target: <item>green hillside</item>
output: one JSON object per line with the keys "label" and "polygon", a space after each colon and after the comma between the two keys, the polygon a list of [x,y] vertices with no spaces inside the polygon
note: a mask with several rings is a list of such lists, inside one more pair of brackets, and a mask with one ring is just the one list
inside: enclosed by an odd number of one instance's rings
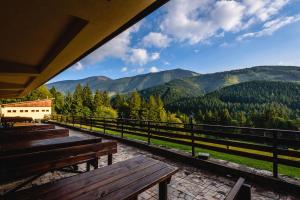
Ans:
{"label": "green hillside", "polygon": [[152,95],[162,95],[167,94],[171,91],[173,91],[172,95],[168,95],[174,97],[174,99],[164,99],[165,102],[172,102],[179,99],[184,97],[199,96],[203,94],[209,93],[218,89],[228,86],[240,83],[251,81],[261,80],[270,81],[279,81],[300,82],[300,67],[290,66],[257,66],[257,67],[228,71],[209,74],[203,74],[198,76],[182,78],[181,81],[175,80],[171,81],[166,84],[157,86],[157,87],[148,89],[141,91],[141,94],[146,97]]}
{"label": "green hillside", "polygon": [[94,91],[98,89],[103,91],[107,91],[111,93],[124,93],[131,92],[137,90],[142,90],[148,88],[166,83],[175,79],[179,79],[181,78],[195,76],[199,74],[188,70],[177,69],[169,70],[155,73],[151,73],[117,79],[114,80],[104,76],[96,76],[78,80],[70,80],[55,82],[46,85],[49,89],[54,86],[57,90],[64,93],[68,92],[73,92],[78,84],[84,85],[89,84],[90,88]]}
{"label": "green hillside", "polygon": [[207,94],[201,97],[184,98],[166,105],[167,110],[174,112],[180,112],[188,115],[193,114],[199,122],[221,124],[262,127],[276,128],[296,129],[300,122],[300,84],[295,82],[269,81],[251,81],[226,87]]}

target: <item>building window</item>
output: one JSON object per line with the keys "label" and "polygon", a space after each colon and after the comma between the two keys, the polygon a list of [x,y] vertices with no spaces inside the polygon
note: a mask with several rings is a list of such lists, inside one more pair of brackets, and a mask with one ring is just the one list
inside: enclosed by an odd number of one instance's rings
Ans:
{"label": "building window", "polygon": [[23,110],[20,110],[20,112],[23,112]]}
{"label": "building window", "polygon": [[6,111],[10,113],[11,113],[11,110]]}
{"label": "building window", "polygon": [[45,112],[45,110],[42,110],[42,112]]}
{"label": "building window", "polygon": [[35,112],[35,110],[31,110],[31,112]]}
{"label": "building window", "polygon": [[49,112],[49,110],[46,110],[46,112]]}
{"label": "building window", "polygon": [[39,112],[39,110],[36,110],[36,112]]}
{"label": "building window", "polygon": [[13,110],[14,113],[16,113],[16,110]]}
{"label": "building window", "polygon": [[25,112],[28,112],[28,110],[25,110]]}

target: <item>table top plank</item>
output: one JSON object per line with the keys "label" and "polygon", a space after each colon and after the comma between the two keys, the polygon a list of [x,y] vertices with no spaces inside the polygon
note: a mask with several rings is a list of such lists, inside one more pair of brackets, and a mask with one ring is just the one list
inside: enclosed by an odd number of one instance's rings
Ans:
{"label": "table top plank", "polygon": [[100,194],[101,199],[108,199],[112,200],[127,199],[132,197],[156,184],[169,178],[178,170],[175,168],[170,166],[165,163],[152,159],[141,156],[136,158],[131,159],[95,170],[76,176],[71,177],[66,179],[27,190],[18,192],[12,195],[10,199],[37,199],[42,198],[46,200],[63,199],[99,199]]}
{"label": "table top plank", "polygon": [[8,155],[20,153],[28,153],[37,151],[48,150],[70,146],[82,144],[94,143],[103,141],[102,140],[102,138],[84,138],[76,136],[71,136],[67,137],[63,137],[47,139],[37,140],[27,140],[14,143],[8,143],[0,144],[0,157],[4,155]]}
{"label": "table top plank", "polygon": [[7,128],[0,128],[0,134],[4,133],[17,132],[31,131],[36,130],[55,129],[55,125],[53,124],[31,124],[29,125],[18,126]]}
{"label": "table top plank", "polygon": [[[125,170],[132,170],[139,166],[139,165],[143,165],[148,161],[140,158],[142,157],[136,157],[131,159],[130,163],[119,162],[114,164],[109,167],[105,167],[100,170],[94,170],[93,173],[84,173],[77,175],[75,179],[73,177],[53,182],[52,182],[39,186],[39,188],[33,188],[26,190],[23,191],[16,194],[15,197],[26,200],[31,195],[30,199],[31,198],[36,198],[39,196],[43,196],[51,194],[58,194],[61,192],[72,192],[72,190],[68,188],[68,185],[76,183],[77,184],[84,185],[88,182],[85,180],[104,180],[109,178],[113,175],[116,175],[123,172]],[[112,172],[113,173],[109,173],[107,172]]]}

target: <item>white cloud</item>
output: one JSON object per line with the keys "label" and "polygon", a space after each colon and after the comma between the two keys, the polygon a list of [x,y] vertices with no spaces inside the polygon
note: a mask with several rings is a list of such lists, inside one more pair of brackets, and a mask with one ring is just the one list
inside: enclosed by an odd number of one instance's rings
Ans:
{"label": "white cloud", "polygon": [[155,73],[159,71],[159,69],[155,66],[152,67],[148,70],[152,73]]}
{"label": "white cloud", "polygon": [[125,31],[104,45],[96,50],[88,56],[82,60],[82,65],[87,65],[96,63],[102,61],[108,57],[121,59],[125,62],[130,63],[141,65],[143,65],[150,61],[151,61],[155,60],[159,58],[159,53],[150,53],[146,50],[148,49],[138,48],[134,48],[131,43],[132,33],[139,31],[141,24],[142,23],[138,23]]}
{"label": "white cloud", "polygon": [[168,47],[171,41],[171,40],[168,36],[161,33],[155,32],[150,32],[149,34],[144,37],[142,41],[144,45],[144,46],[149,47],[153,47],[164,48]]}
{"label": "white cloud", "polygon": [[128,70],[128,68],[127,67],[123,67],[121,70],[121,72],[127,72]]}
{"label": "white cloud", "polygon": [[78,62],[72,66],[72,69],[74,69],[78,71],[82,70],[84,67],[81,63],[82,62]]}
{"label": "white cloud", "polygon": [[136,48],[138,49],[132,49],[131,52],[130,56],[128,61],[132,63],[135,63],[141,65],[141,66],[144,65],[150,61],[153,61],[158,59],[160,55],[156,52],[151,54],[148,53],[146,49]]}
{"label": "white cloud", "polygon": [[262,21],[266,21],[267,20],[272,16],[278,13],[280,9],[290,2],[290,0],[243,0],[244,5],[246,5],[247,9],[247,14],[250,15],[254,16],[258,19]]}
{"label": "white cloud", "polygon": [[201,1],[197,0],[189,0],[189,3],[186,3],[186,0],[172,0],[168,6],[166,15],[160,27],[163,32],[168,34],[182,42],[186,41],[191,44],[195,44],[203,41],[213,36],[219,35],[219,32],[228,31],[234,31],[241,26],[241,21],[243,16],[244,6],[239,3],[235,1],[217,1],[205,0]]}
{"label": "white cloud", "polygon": [[160,58],[160,53],[156,52],[155,52],[151,54],[151,61],[156,60]]}
{"label": "white cloud", "polygon": [[267,21],[263,26],[262,30],[256,32],[252,32],[246,33],[238,37],[237,40],[239,41],[250,38],[254,38],[271,35],[275,32],[283,27],[296,22],[300,21],[300,15],[297,15],[295,16],[281,17],[273,20]]}
{"label": "white cloud", "polygon": [[162,34],[170,36],[173,39],[180,42],[188,42],[189,44],[206,43],[211,38],[222,37],[227,32],[237,32],[244,30],[257,23],[260,23],[269,20],[279,12],[284,6],[290,2],[290,0],[252,0],[230,1],[208,0],[188,0],[188,4],[186,0],[171,0],[166,9],[166,13],[160,27]]}

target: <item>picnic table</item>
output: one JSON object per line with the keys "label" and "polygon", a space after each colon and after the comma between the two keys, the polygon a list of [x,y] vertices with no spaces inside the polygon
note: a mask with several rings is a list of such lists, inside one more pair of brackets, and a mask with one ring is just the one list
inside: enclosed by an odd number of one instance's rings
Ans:
{"label": "picnic table", "polygon": [[21,132],[29,131],[40,130],[55,129],[55,125],[51,124],[37,124],[33,123],[29,124],[27,122],[25,126],[25,124],[20,125],[22,126],[17,126],[6,128],[0,128],[0,134],[5,133],[15,132],[19,132],[23,131]]}
{"label": "picnic table", "polygon": [[0,135],[0,144],[5,143],[14,143],[24,141],[24,142],[28,141],[37,140],[47,139],[61,137],[65,137],[69,136],[69,129],[62,128],[58,128],[58,129],[36,130],[32,131],[21,131],[9,132],[1,134]]}
{"label": "picnic table", "polygon": [[115,141],[107,140],[103,140],[100,138],[84,138],[74,136],[70,137],[64,137],[39,140],[30,140],[12,143],[8,143],[0,144],[0,183],[4,183],[13,181],[32,176],[41,174],[71,166],[87,162],[88,166],[92,165],[94,168],[98,168],[98,160],[100,156],[108,155],[108,164],[112,164],[112,154],[117,152],[117,144]]}
{"label": "picnic table", "polygon": [[159,194],[158,196],[160,200],[167,200],[167,186],[171,179],[172,175],[177,172],[177,168],[171,166],[163,162],[142,156],[139,156],[128,160],[116,163],[112,165],[74,176],[54,182],[13,193],[4,197],[4,199],[10,200],[36,200],[40,199],[47,200],[51,199],[78,200],[83,200],[87,199],[92,200],[130,200],[137,199],[138,195],[148,189],[157,184],[159,184]]}
{"label": "picnic table", "polygon": [[1,122],[4,127],[13,127],[15,123],[22,122],[20,123],[27,122],[32,122],[33,120],[33,118],[31,117],[1,117]]}

